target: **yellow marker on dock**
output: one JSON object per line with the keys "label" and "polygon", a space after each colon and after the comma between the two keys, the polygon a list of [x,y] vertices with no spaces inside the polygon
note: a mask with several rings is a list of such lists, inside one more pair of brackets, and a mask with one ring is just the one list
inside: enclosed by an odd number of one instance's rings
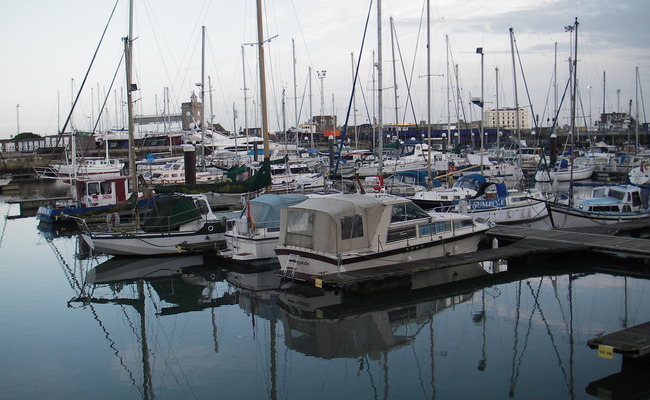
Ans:
{"label": "yellow marker on dock", "polygon": [[613,359],[614,350],[614,346],[600,345],[598,347],[598,356],[602,358]]}

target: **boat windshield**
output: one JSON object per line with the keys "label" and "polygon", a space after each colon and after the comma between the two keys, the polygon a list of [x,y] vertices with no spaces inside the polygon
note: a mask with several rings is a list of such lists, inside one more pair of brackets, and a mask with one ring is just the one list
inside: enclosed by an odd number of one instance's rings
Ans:
{"label": "boat windshield", "polygon": [[413,203],[403,203],[401,204],[394,204],[392,207],[391,223],[407,221],[429,217],[429,215],[419,207]]}

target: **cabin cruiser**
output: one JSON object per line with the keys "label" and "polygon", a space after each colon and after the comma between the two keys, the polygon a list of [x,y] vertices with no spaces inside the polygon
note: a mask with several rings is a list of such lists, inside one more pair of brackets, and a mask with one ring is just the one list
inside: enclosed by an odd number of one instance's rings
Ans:
{"label": "cabin cruiser", "polygon": [[452,254],[458,254],[476,251],[479,243],[489,228],[487,224],[473,221],[471,217],[454,213],[427,213],[407,198],[382,195],[343,194],[339,195],[313,197],[293,206],[281,209],[279,244],[275,251],[284,275],[296,280],[309,280],[316,277],[427,259]]}
{"label": "cabin cruiser", "polygon": [[632,221],[650,217],[650,211],[648,201],[648,190],[634,185],[617,185],[615,186],[600,186],[593,188],[589,196],[581,199],[576,199],[572,202],[554,202],[548,204],[550,218],[553,225],[558,228],[568,228],[605,225],[621,222]]}

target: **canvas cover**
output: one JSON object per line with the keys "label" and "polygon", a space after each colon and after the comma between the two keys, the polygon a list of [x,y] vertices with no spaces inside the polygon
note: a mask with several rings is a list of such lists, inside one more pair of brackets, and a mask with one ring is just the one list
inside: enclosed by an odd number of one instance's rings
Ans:
{"label": "canvas cover", "polygon": [[[380,199],[370,196],[355,194],[343,194],[345,195],[327,196],[310,198],[299,204],[281,209],[282,221],[280,239],[280,244],[301,246],[328,253],[334,253],[369,248],[373,239],[385,208],[384,204]],[[346,228],[351,231],[342,232]]]}
{"label": "canvas cover", "polygon": [[202,218],[200,211],[196,206],[192,198],[180,195],[162,195],[157,198],[155,206],[146,214],[142,223],[142,229],[146,232],[165,232],[178,230],[180,226],[186,223],[198,220]]}
{"label": "canvas cover", "polygon": [[[271,185],[272,180],[271,171],[271,161],[265,160],[253,176],[246,180],[242,181],[229,181],[201,184],[168,185],[160,186],[155,186],[154,189],[157,193],[188,193],[192,194],[213,192],[211,193],[226,193],[230,194],[254,192]],[[236,171],[233,171],[233,176],[236,175]]]}
{"label": "canvas cover", "polygon": [[250,211],[244,210],[242,216],[249,216],[256,227],[261,228],[276,227],[280,225],[280,210],[285,207],[297,204],[302,202],[309,197],[299,194],[264,194],[249,201],[248,206]]}

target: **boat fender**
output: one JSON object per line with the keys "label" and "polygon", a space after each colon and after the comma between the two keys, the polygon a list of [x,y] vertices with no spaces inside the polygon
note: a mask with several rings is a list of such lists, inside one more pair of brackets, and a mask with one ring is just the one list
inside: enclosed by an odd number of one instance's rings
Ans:
{"label": "boat fender", "polygon": [[111,227],[115,227],[120,225],[120,216],[117,212],[113,212],[106,215],[106,222],[107,226]]}

